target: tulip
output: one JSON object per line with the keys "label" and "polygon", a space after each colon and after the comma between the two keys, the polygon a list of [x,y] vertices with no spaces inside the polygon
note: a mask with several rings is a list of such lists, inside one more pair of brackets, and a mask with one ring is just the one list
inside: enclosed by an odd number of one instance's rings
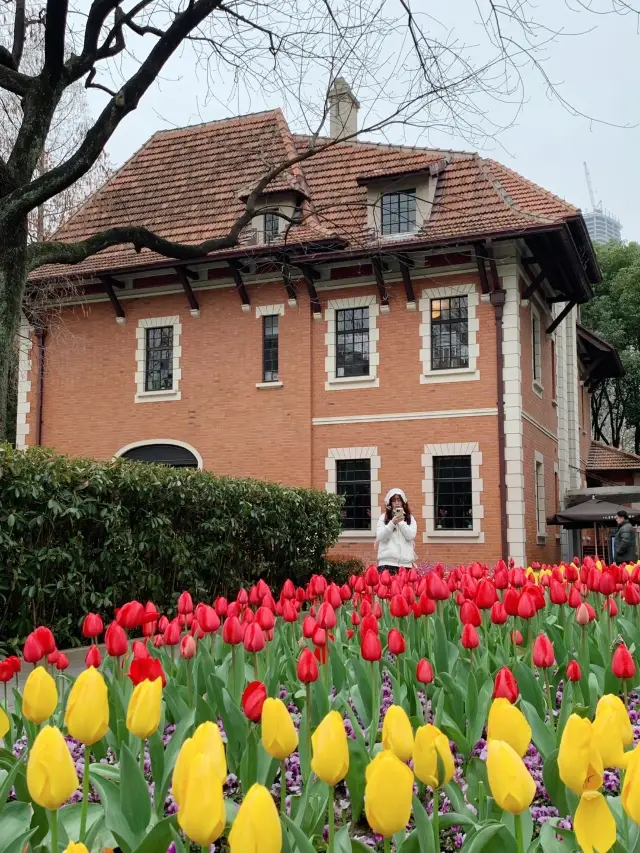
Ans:
{"label": "tulip", "polygon": [[390,614],[395,618],[403,618],[409,615],[409,605],[406,599],[402,595],[398,594],[392,597],[390,603]]}
{"label": "tulip", "polygon": [[449,592],[440,575],[435,570],[428,573],[426,577],[426,591],[429,597],[434,600],[445,600],[449,598]]}
{"label": "tulip", "polygon": [[330,711],[325,717],[312,735],[312,754],[311,767],[316,776],[332,788],[345,778],[349,769],[349,754],[347,737],[341,715],[336,711]]}
{"label": "tulip", "polygon": [[620,643],[614,653],[612,660],[612,671],[615,676],[620,679],[630,679],[634,677],[636,669],[633,657],[624,643]]}
{"label": "tulip", "polygon": [[223,624],[223,640],[226,644],[234,646],[242,643],[244,634],[243,627],[236,615],[226,618]]}
{"label": "tulip", "polygon": [[416,669],[416,678],[419,683],[426,684],[432,683],[434,679],[433,667],[429,661],[423,658],[419,660]]}
{"label": "tulip", "polygon": [[65,715],[65,725],[70,735],[74,738],[87,746],[91,746],[101,740],[109,729],[109,710],[107,685],[102,675],[97,669],[90,667],[81,673],[72,686],[68,696]]}
{"label": "tulip", "polygon": [[598,746],[603,762],[604,767],[613,767],[624,770],[631,753],[624,753],[624,747],[633,744],[633,731],[625,705],[618,696],[609,694],[601,697],[596,708],[595,718],[593,724],[593,736]]}
{"label": "tulip", "polygon": [[257,723],[261,720],[264,703],[267,697],[266,688],[262,682],[258,681],[252,681],[245,689],[242,696],[241,704],[246,717],[252,722]]}
{"label": "tulip", "polygon": [[186,592],[181,593],[178,599],[177,610],[180,615],[185,615],[189,614],[193,612],[193,603],[192,598],[189,592],[185,591]]}
{"label": "tulip", "polygon": [[487,741],[495,740],[507,742],[520,758],[524,756],[530,743],[532,734],[530,726],[521,711],[513,705],[505,698],[498,698],[493,701],[489,712],[487,726]]}
{"label": "tulip", "polygon": [[382,654],[382,648],[380,640],[376,633],[372,630],[368,630],[362,638],[361,647],[361,652],[362,658],[366,661],[373,662],[380,661]]}
{"label": "tulip", "polygon": [[319,671],[317,662],[313,654],[310,649],[305,647],[302,651],[299,658],[297,666],[297,676],[300,682],[304,684],[308,684],[316,682],[319,676]]}
{"label": "tulip", "polygon": [[178,814],[178,823],[188,838],[200,845],[207,847],[219,838],[225,828],[226,820],[226,813],[221,780],[217,775],[212,757],[206,752],[199,752],[194,755],[183,773]]}
{"label": "tulip", "polygon": [[506,592],[503,599],[503,604],[508,615],[511,616],[518,616],[518,608],[520,596],[517,590],[512,587],[510,587]]}
{"label": "tulip", "polygon": [[627,764],[621,795],[621,802],[624,809],[628,816],[636,823],[640,823],[640,747],[636,747],[630,754]]}
{"label": "tulip", "polygon": [[192,737],[184,741],[177,758],[172,776],[172,790],[173,796],[179,806],[184,802],[190,767],[197,754],[206,753],[211,760],[214,774],[222,785],[226,782],[228,773],[224,746],[218,725],[209,720],[199,726]]}
{"label": "tulip", "polygon": [[507,700],[512,704],[516,703],[519,693],[519,689],[517,681],[511,670],[505,666],[500,669],[496,675],[494,683],[493,699],[502,698]]}
{"label": "tulip", "polygon": [[497,601],[496,587],[490,579],[484,578],[478,585],[475,598],[476,605],[481,609],[487,610],[492,608]]}
{"label": "tulip", "polygon": [[598,791],[586,791],[581,797],[573,822],[576,839],[581,850],[585,853],[606,853],[616,843],[616,825],[615,820],[603,795]]}
{"label": "tulip", "polygon": [[23,655],[25,662],[35,664],[39,662],[45,655],[42,645],[35,634],[35,631],[27,636],[24,646]]}
{"label": "tulip", "polygon": [[460,618],[463,625],[471,624],[475,627],[479,627],[482,623],[482,617],[479,608],[473,601],[465,600],[460,609]]}
{"label": "tulip", "polygon": [[548,637],[544,634],[540,634],[535,640],[533,648],[533,662],[536,667],[541,668],[548,668],[554,665],[555,659],[553,646]]}
{"label": "tulip", "polygon": [[529,808],[536,791],[535,782],[517,752],[506,742],[499,740],[490,740],[487,749],[487,765],[488,781],[491,793],[498,806],[505,811],[518,815]]}
{"label": "tulip", "polygon": [[490,617],[492,624],[502,625],[506,623],[509,617],[509,616],[502,602],[496,601],[492,607],[490,613]]}
{"label": "tulip", "polygon": [[256,621],[260,628],[265,632],[273,630],[275,623],[275,615],[268,607],[260,606],[256,612]]}
{"label": "tulip", "polygon": [[370,565],[366,570],[364,576],[365,584],[370,587],[373,587],[378,585],[380,579],[379,574],[377,569],[374,565]]}
{"label": "tulip", "polygon": [[283,761],[298,747],[298,736],[287,708],[280,699],[268,698],[264,702],[262,709],[262,742],[266,752],[273,757]]}
{"label": "tulip", "polygon": [[2,740],[9,731],[11,727],[10,722],[4,710],[0,706],[0,740]]}
{"label": "tulip", "polygon": [[13,668],[10,662],[6,659],[0,662],[0,683],[6,683],[10,681],[14,674]]}
{"label": "tulip", "polygon": [[[101,656],[100,651],[97,645],[91,645],[86,654],[85,659],[85,664],[87,668],[98,668],[101,663]],[[57,655],[56,658],[57,661]]]}
{"label": "tulip", "polygon": [[390,654],[399,655],[404,653],[406,648],[406,644],[402,633],[396,629],[390,629],[388,636],[388,647]]}
{"label": "tulip", "polygon": [[316,620],[318,626],[323,629],[328,630],[334,627],[337,623],[337,619],[335,611],[332,605],[327,602],[323,602],[318,609]]}
{"label": "tulip", "polygon": [[132,660],[129,670],[128,676],[135,686],[146,680],[152,681],[158,678],[161,679],[162,687],[166,687],[166,677],[159,659],[150,657],[143,659]]}
{"label": "tulip", "polygon": [[184,635],[180,642],[180,657],[185,660],[191,660],[196,654],[197,650],[196,641],[191,634]]}
{"label": "tulip", "polygon": [[603,760],[598,745],[595,739],[591,721],[576,714],[571,714],[568,719],[563,732],[557,760],[559,775],[564,784],[576,793],[581,795],[585,791],[595,791],[602,786],[604,769]]}
{"label": "tulip", "polygon": [[133,601],[126,603],[116,611],[116,623],[124,629],[128,630],[137,628],[141,626],[145,623],[146,616],[144,606],[138,601]]}
{"label": "tulip", "polygon": [[515,629],[511,631],[510,637],[513,645],[519,646],[523,646],[524,640],[522,634],[519,630]]}
{"label": "tulip", "polygon": [[414,745],[414,736],[410,721],[404,709],[397,705],[391,705],[387,711],[384,719],[382,733],[383,750],[390,750],[404,762],[409,761],[412,757]]}
{"label": "tulip", "polygon": [[[590,619],[589,611],[587,605],[581,601],[576,608],[576,620],[577,624],[583,627],[589,623]],[[571,603],[571,593],[569,599],[569,603]],[[572,588],[572,590],[576,588]]]}
{"label": "tulip", "polygon": [[249,790],[242,803],[233,823],[228,838],[230,853],[279,853],[282,849],[282,830],[279,816],[270,792],[262,785],[254,784]]}
{"label": "tulip", "polygon": [[39,725],[49,718],[55,711],[58,700],[58,695],[54,679],[42,667],[38,667],[30,673],[25,684],[22,700],[22,712],[25,717],[32,722]]}
{"label": "tulip", "polygon": [[89,853],[88,849],[83,843],[77,842],[69,842],[63,853]]}
{"label": "tulip", "polygon": [[85,638],[96,638],[103,632],[103,620],[98,614],[90,613],[85,616],[82,627],[82,633]]}
{"label": "tulip", "polygon": [[[448,739],[436,726],[428,724],[419,728],[416,733],[413,757],[414,774],[424,784],[432,788],[437,789],[449,783],[453,777],[455,770],[455,766]],[[439,777],[438,757],[439,757],[444,776]]]}
{"label": "tulip", "polygon": [[374,832],[388,838],[405,829],[410,817],[412,801],[414,776],[410,769],[390,750],[382,750],[366,768],[365,811],[368,822]]}
{"label": "tulip", "polygon": [[536,603],[533,596],[528,591],[523,591],[519,599],[517,615],[522,619],[529,620],[535,616],[537,611]]}
{"label": "tulip", "polygon": [[66,743],[59,729],[46,725],[36,737],[29,754],[27,766],[27,785],[31,799],[38,805],[48,810],[55,811],[68,800],[78,787],[79,783],[74,764]]}
{"label": "tulip", "polygon": [[479,637],[475,626],[470,623],[464,625],[461,638],[461,644],[466,649],[471,650],[479,646]]}
{"label": "tulip", "polygon": [[150,658],[150,653],[146,641],[135,640],[132,645],[133,658],[136,660]]}
{"label": "tulip", "polygon": [[571,660],[567,666],[566,670],[566,674],[569,681],[574,682],[579,682],[582,676],[581,669],[579,663],[575,660]]}
{"label": "tulip", "polygon": [[34,633],[36,638],[42,647],[43,651],[43,656],[52,653],[56,648],[56,644],[54,636],[51,630],[45,626],[39,626]]}
{"label": "tulip", "polygon": [[550,599],[553,604],[558,605],[564,605],[567,601],[566,585],[554,579],[552,579],[550,583]]}
{"label": "tulip", "polygon": [[108,627],[105,633],[105,644],[107,653],[109,656],[118,658],[126,654],[128,647],[127,637],[125,631],[117,622],[113,622]]}
{"label": "tulip", "polygon": [[152,681],[147,679],[136,685],[130,698],[127,711],[126,726],[131,733],[144,740],[152,735],[158,728],[161,716],[162,702],[162,681],[157,678]]}
{"label": "tulip", "polygon": [[68,658],[65,654],[61,652],[58,656],[55,666],[58,671],[62,671],[66,670],[69,666],[69,662]]}

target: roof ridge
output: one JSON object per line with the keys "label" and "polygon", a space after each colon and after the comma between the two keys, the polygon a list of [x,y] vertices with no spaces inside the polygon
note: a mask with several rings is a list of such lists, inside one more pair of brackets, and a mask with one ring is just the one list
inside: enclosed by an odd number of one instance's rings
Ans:
{"label": "roof ridge", "polygon": [[507,207],[525,218],[539,223],[550,224],[555,221],[550,218],[524,210],[518,205],[498,179],[491,175],[489,164],[497,162],[476,154],[476,156],[480,171],[491,187],[498,196]]}
{"label": "roof ridge", "polygon": [[553,200],[562,204],[570,208],[578,214],[581,210],[566,200],[537,183],[526,177],[510,167],[492,158],[483,158],[488,162],[508,172],[520,180],[524,181]]}
{"label": "roof ridge", "polygon": [[[477,152],[463,150],[461,149],[446,149],[439,147],[412,146],[385,142],[377,142],[366,140],[362,140],[355,138],[341,141],[329,147],[334,147],[351,145],[359,147],[369,146],[373,148],[386,148],[392,151],[404,151],[419,154],[429,153],[446,155],[449,154],[456,155],[454,154],[464,155],[469,158],[476,156]],[[312,138],[310,134],[292,133],[293,139],[304,140]],[[331,141],[333,137],[323,136],[317,136],[315,142],[326,141]]]}
{"label": "roof ridge", "polygon": [[591,444],[592,448],[594,445],[597,447],[613,453],[628,457],[634,460],[637,460],[640,464],[640,455],[634,453],[630,451],[605,444],[596,440],[592,439]]}
{"label": "roof ridge", "polygon": [[185,132],[197,131],[210,126],[218,126],[228,123],[236,122],[240,123],[246,120],[252,121],[265,116],[274,115],[278,113],[282,114],[280,107],[271,109],[253,112],[240,115],[211,120],[194,124],[173,128],[168,128],[157,130],[150,139],[152,139],[157,136],[168,136]]}

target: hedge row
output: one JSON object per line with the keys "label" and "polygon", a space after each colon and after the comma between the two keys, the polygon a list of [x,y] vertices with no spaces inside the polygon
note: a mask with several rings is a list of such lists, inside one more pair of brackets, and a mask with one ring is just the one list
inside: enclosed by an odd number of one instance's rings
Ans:
{"label": "hedge row", "polygon": [[130,599],[153,600],[159,608],[170,609],[182,588],[208,598],[254,583],[260,576],[277,589],[287,576],[301,583],[313,572],[323,569],[325,551],[338,540],[342,499],[316,490],[287,488],[265,482],[217,477],[204,472],[122,461],[104,463],[61,456],[40,448],[19,451],[0,443],[0,640],[5,646],[21,641],[35,623],[54,626],[59,645],[74,643],[83,614],[91,610],[109,614],[115,606]]}

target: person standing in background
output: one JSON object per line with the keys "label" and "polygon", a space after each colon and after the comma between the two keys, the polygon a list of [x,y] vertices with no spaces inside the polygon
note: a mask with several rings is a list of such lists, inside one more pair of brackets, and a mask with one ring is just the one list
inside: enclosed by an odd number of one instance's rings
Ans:
{"label": "person standing in background", "polygon": [[377,526],[376,542],[378,550],[378,567],[394,573],[401,567],[411,567],[417,559],[414,546],[417,530],[417,525],[415,519],[412,515],[404,491],[395,487],[389,491],[385,497],[386,512],[380,516]]}

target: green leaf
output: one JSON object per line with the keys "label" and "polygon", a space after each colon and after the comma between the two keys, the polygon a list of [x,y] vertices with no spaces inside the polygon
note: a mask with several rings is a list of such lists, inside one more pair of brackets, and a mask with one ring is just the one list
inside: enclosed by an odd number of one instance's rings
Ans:
{"label": "green leaf", "polygon": [[104,809],[106,826],[111,832],[124,853],[131,853],[135,848],[137,841],[120,808],[120,787],[95,773],[92,765],[90,772],[91,782],[97,791]]}
{"label": "green leaf", "polygon": [[[574,833],[568,830],[559,829],[557,825],[561,818],[552,818],[543,824],[540,831],[540,843],[544,853],[572,853],[578,849],[577,842]],[[561,836],[562,840],[558,840],[557,835]]]}
{"label": "green leaf", "polygon": [[257,776],[257,763],[258,733],[256,728],[252,727],[248,736],[245,749],[240,764],[239,778],[242,790],[245,796],[251,787],[256,782]]}
{"label": "green leaf", "polygon": [[512,667],[523,699],[532,705],[535,709],[539,717],[544,717],[545,709],[544,696],[539,684],[534,675],[530,667],[519,661]]}
{"label": "green leaf", "polygon": [[316,853],[315,849],[311,841],[303,831],[292,821],[284,814],[281,819],[286,831],[293,839],[297,853]]}
{"label": "green leaf", "polygon": [[159,731],[156,731],[148,740],[149,751],[151,762],[152,779],[157,780],[154,790],[154,806],[157,812],[159,807],[164,805],[164,801],[159,803],[161,792],[161,785],[159,783],[163,779],[164,773],[164,745]]}
{"label": "green leaf", "polygon": [[420,853],[434,853],[435,849],[435,844],[433,823],[429,820],[426,810],[418,798],[419,797],[413,796],[413,814],[418,835],[419,847]]}
{"label": "green leaf", "polygon": [[448,641],[443,620],[437,617],[433,623],[435,628],[434,651],[434,659],[436,670],[436,674],[440,676],[449,672],[449,662]]}
{"label": "green leaf", "polygon": [[521,709],[531,728],[533,741],[542,754],[543,758],[546,758],[554,752],[556,748],[555,738],[553,733],[544,720],[540,718],[534,707],[528,702],[523,699],[521,701]]}
{"label": "green leaf", "polygon": [[33,810],[29,803],[14,801],[7,804],[4,809],[0,824],[0,853],[5,853],[9,844],[12,844],[15,839],[29,831]]}
{"label": "green leaf", "polygon": [[127,746],[122,747],[120,761],[120,808],[123,816],[136,839],[140,839],[148,828],[151,817],[151,806],[148,787],[146,781],[139,764]]}
{"label": "green leaf", "polygon": [[545,759],[543,767],[543,782],[552,803],[557,808],[560,815],[565,816],[571,814],[567,798],[566,788],[559,776],[559,772],[557,763],[558,751],[555,751]]}
{"label": "green leaf", "polygon": [[19,759],[13,759],[13,765],[7,774],[0,788],[0,814],[2,814],[9,795],[14,783],[14,780],[18,773],[20,771],[24,772],[24,765]]}
{"label": "green leaf", "polygon": [[24,849],[27,845],[27,843],[36,833],[37,829],[31,829],[13,840],[9,840],[8,846],[4,848],[3,853],[23,853]]}
{"label": "green leaf", "polygon": [[477,704],[476,717],[468,717],[469,723],[469,741],[472,747],[476,745],[480,739],[487,720],[488,710],[492,700],[493,688],[493,682],[489,679],[484,681],[478,696]]}
{"label": "green leaf", "polygon": [[462,853],[481,853],[488,847],[489,853],[516,853],[517,849],[517,844],[515,838],[502,823],[485,823],[479,831],[469,836],[463,845],[462,849]]}
{"label": "green leaf", "polygon": [[353,849],[351,840],[349,836],[349,825],[344,825],[336,834],[334,840],[334,845],[335,853],[353,853]]}
{"label": "green leaf", "polygon": [[348,743],[349,751],[349,770],[345,779],[349,792],[351,801],[352,813],[352,819],[355,824],[359,821],[364,805],[365,775],[366,769],[369,759],[366,749],[362,740],[349,739]]}
{"label": "green leaf", "polygon": [[167,849],[173,839],[173,832],[176,822],[176,816],[174,815],[163,819],[155,825],[144,839],[135,850],[134,853],[158,853]]}

